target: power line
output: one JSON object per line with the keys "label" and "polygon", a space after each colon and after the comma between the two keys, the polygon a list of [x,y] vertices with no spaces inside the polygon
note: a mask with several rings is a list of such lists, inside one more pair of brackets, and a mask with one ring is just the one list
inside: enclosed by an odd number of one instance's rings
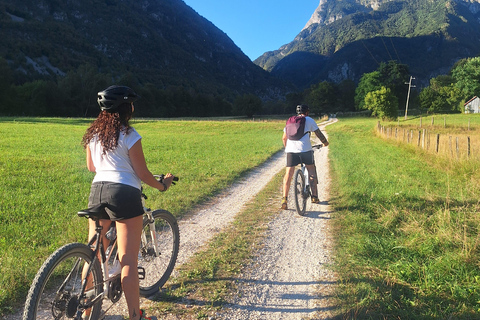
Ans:
{"label": "power line", "polygon": [[390,41],[394,50],[398,60],[401,65],[401,61],[397,51],[393,43],[392,37],[390,37]]}
{"label": "power line", "polygon": [[380,64],[375,58],[368,48],[365,44],[362,38],[361,41],[365,48],[369,53],[375,62],[376,62],[379,66]]}

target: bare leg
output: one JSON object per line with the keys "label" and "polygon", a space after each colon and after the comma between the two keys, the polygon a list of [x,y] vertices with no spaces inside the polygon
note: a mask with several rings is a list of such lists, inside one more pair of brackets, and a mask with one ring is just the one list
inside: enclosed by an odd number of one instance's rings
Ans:
{"label": "bare leg", "polygon": [[295,169],[295,167],[286,167],[286,170],[283,181],[283,197],[285,197],[285,199],[288,195],[291,182]]}
{"label": "bare leg", "polygon": [[122,286],[125,296],[129,312],[129,319],[136,320],[140,318],[139,293],[138,262],[138,253],[140,245],[142,228],[143,216],[139,216],[134,218],[124,220],[116,221],[117,227],[117,239],[119,260],[122,267],[121,278]]}
{"label": "bare leg", "polygon": [[318,180],[316,171],[316,167],[313,163],[313,165],[306,165],[307,171],[308,169],[310,187],[311,189],[312,196],[318,197],[318,192],[317,188]]}

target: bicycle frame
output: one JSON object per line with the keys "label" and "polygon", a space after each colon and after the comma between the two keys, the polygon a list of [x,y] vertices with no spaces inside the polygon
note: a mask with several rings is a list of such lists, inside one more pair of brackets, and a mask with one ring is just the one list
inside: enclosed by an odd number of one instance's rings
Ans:
{"label": "bicycle frame", "polygon": [[[295,202],[296,210],[298,214],[304,216],[306,208],[307,200],[311,195],[311,190],[309,173],[306,165],[301,161],[300,168],[295,171],[294,176],[294,190]],[[311,147],[313,149],[320,149],[323,145],[316,145]]]}
{"label": "bicycle frame", "polygon": [[[95,234],[88,243],[88,246],[93,247],[92,256],[92,263],[90,264],[85,272],[86,277],[82,282],[82,288],[81,290],[82,294],[79,300],[81,301],[89,298],[87,289],[88,281],[88,276],[91,272],[94,265],[98,260],[102,268],[104,281],[103,284],[103,291],[98,295],[86,303],[79,302],[79,306],[77,310],[76,319],[81,319],[82,313],[86,310],[90,308],[107,294],[109,293],[109,284],[112,279],[116,278],[116,276],[109,277],[108,272],[108,264],[107,262],[110,258],[114,250],[111,250],[107,256],[101,238],[101,232],[103,228],[100,224],[99,219],[93,219],[95,222]],[[110,240],[110,246],[114,247],[116,244],[116,239],[114,240]],[[101,261],[99,261],[98,256],[99,252],[101,256]],[[63,284],[61,288],[63,290]]]}

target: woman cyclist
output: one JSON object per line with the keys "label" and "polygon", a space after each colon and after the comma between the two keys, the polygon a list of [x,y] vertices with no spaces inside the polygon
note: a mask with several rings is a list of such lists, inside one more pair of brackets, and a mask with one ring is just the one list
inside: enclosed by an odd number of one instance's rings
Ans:
{"label": "woman cyclist", "polygon": [[[86,161],[88,170],[96,173],[92,183],[88,207],[92,210],[100,211],[104,219],[100,220],[105,234],[111,221],[116,221],[118,255],[121,267],[121,281],[128,308],[130,320],[153,319],[145,316],[139,305],[139,281],[137,265],[138,253],[141,239],[143,208],[141,200],[141,181],[161,191],[166,191],[170,186],[173,180],[173,175],[169,173],[165,175],[163,182],[157,181],[147,167],[141,143],[141,137],[134,128],[128,125],[134,111],[134,102],[139,97],[133,90],[125,86],[111,86],[98,93],[97,100],[101,110],[100,114],[87,130],[81,142],[86,150]],[[89,239],[95,234],[95,223],[89,219]]]}

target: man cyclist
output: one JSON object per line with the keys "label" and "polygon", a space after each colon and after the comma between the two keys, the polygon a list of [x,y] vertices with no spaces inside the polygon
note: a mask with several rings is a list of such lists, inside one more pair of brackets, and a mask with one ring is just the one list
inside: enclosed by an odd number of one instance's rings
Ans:
{"label": "man cyclist", "polygon": [[287,203],[289,190],[295,167],[301,163],[304,163],[308,171],[312,195],[311,199],[312,203],[319,203],[317,187],[318,182],[312,146],[310,140],[310,135],[312,131],[325,146],[329,145],[328,141],[318,127],[317,123],[309,116],[309,106],[302,104],[296,106],[297,117],[305,117],[305,122],[304,135],[298,140],[293,140],[288,137],[286,128],[285,126],[283,136],[282,138],[287,158],[286,170],[283,181],[283,196],[280,208],[286,210],[288,207]]}

